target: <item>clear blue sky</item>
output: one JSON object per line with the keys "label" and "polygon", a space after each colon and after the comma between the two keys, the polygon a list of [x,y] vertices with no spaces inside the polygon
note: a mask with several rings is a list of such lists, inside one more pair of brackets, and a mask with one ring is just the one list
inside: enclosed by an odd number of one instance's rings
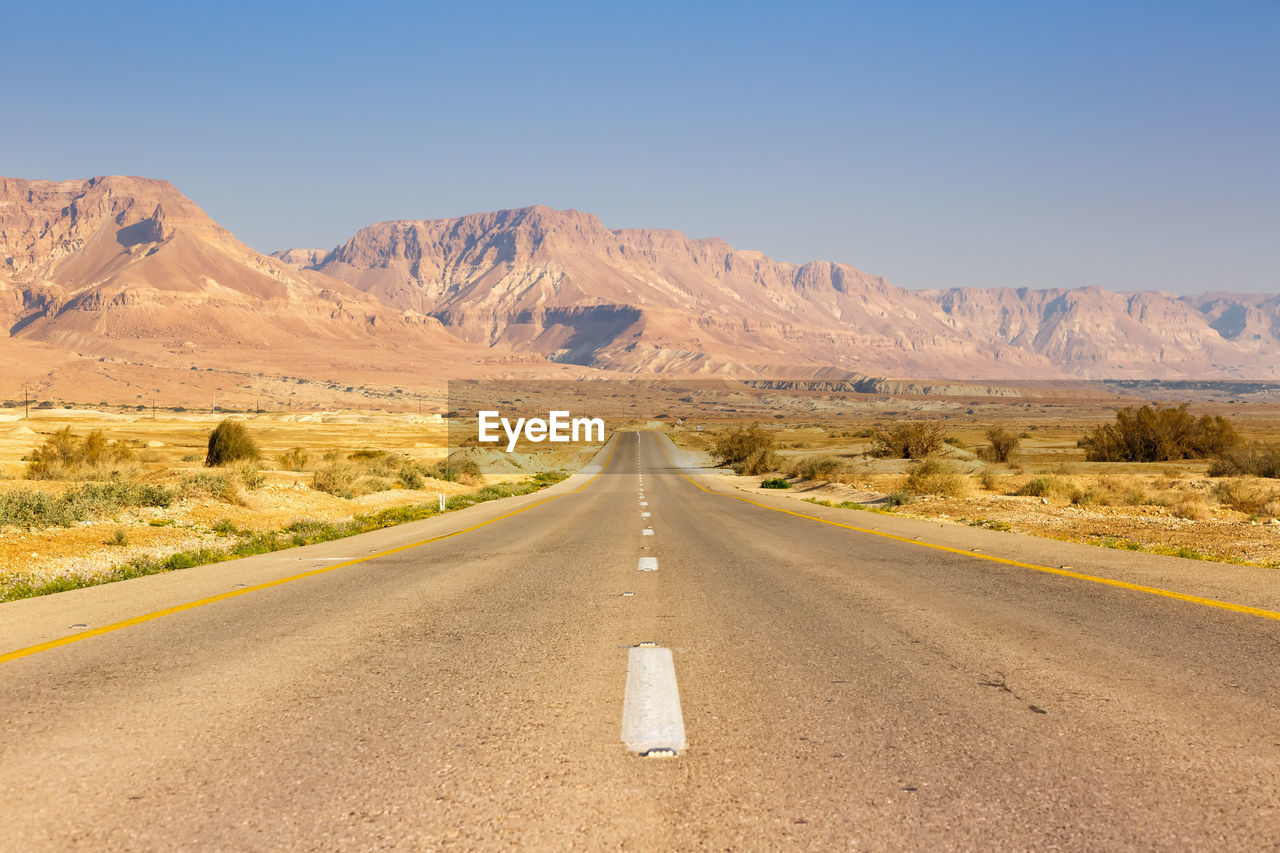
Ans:
{"label": "clear blue sky", "polygon": [[752,4],[326,3],[9,3],[2,17],[0,175],[60,179],[120,172],[168,179],[249,244],[266,251],[291,246],[331,247],[371,221],[434,217],[539,203],[594,212],[610,227],[674,227],[694,236],[719,236],[783,260],[842,260],[908,287],[1099,285],[1116,289],[1280,291],[1280,2],[1160,2]]}

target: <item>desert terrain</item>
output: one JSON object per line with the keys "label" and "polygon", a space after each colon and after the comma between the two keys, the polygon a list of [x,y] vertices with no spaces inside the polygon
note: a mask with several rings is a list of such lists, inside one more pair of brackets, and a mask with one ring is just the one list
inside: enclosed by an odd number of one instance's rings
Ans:
{"label": "desert terrain", "polygon": [[[878,399],[860,413],[849,411],[832,418],[825,406],[814,408],[812,420],[772,419],[765,413],[700,421],[701,431],[681,427],[670,434],[679,446],[698,453],[700,465],[713,466],[712,446],[717,432],[759,422],[774,435],[779,461],[773,473],[747,476],[721,469],[725,481],[744,491],[779,494],[800,500],[1098,545],[1209,560],[1245,562],[1280,568],[1280,481],[1257,476],[1208,476],[1213,463],[1205,458],[1142,463],[1088,461],[1079,441],[1088,430],[1115,417],[1116,400],[972,400],[918,397]],[[900,423],[937,422],[946,439],[933,458],[940,462],[938,476],[910,478],[922,461],[872,456],[873,433]],[[1249,403],[1218,401],[1197,406],[1193,412],[1227,415],[1246,442],[1274,442],[1280,439],[1280,406],[1273,402]],[[1017,449],[1008,464],[978,458],[993,425],[1017,436]],[[767,489],[760,484],[774,476],[786,479],[787,487]]]}
{"label": "desert terrain", "polygon": [[[333,537],[432,514],[444,494],[448,509],[472,504],[475,500],[521,493],[540,475],[539,487],[577,469],[591,449],[537,448],[492,459],[478,448],[450,455],[444,422],[440,417],[378,412],[249,413],[233,418],[246,426],[261,452],[258,460],[218,467],[204,466],[210,432],[228,417],[222,413],[139,412],[130,407],[122,412],[88,408],[35,410],[26,418],[18,408],[0,412],[0,600],[135,575],[120,568],[148,558],[161,561],[184,554],[177,566],[211,562],[274,547]],[[91,471],[57,472],[46,478],[30,479],[32,453],[63,429],[79,441],[97,432],[124,457]],[[33,493],[58,501],[80,492],[86,496],[74,513],[59,513],[61,503],[32,505]],[[121,494],[89,494],[119,487]],[[345,530],[357,516],[364,520]]]}
{"label": "desert terrain", "polygon": [[[1081,436],[1151,396],[1123,396],[1104,386],[985,388],[983,397],[945,386],[923,389],[950,393],[854,393],[801,383],[779,388],[723,381],[507,382],[458,384],[433,406],[539,411],[563,408],[603,415],[610,433],[635,429],[665,433],[710,469],[717,435],[758,423],[773,439],[778,459],[769,473],[745,475],[722,467],[717,475],[742,491],[783,495],[801,501],[1098,545],[1209,560],[1280,566],[1280,481],[1251,476],[1210,476],[1211,459],[1187,459],[1151,463],[1086,461]],[[0,534],[0,594],[14,596],[107,578],[129,563],[189,553],[182,566],[252,552],[251,537],[298,529],[299,522],[331,527],[381,515],[377,525],[410,520],[432,511],[441,496],[464,498],[489,485],[528,483],[530,477],[577,470],[597,444],[558,449],[522,441],[511,455],[476,446],[474,418],[375,411],[245,412],[231,416],[246,425],[260,446],[260,459],[247,467],[205,468],[208,434],[228,413],[86,407],[0,410],[0,501],[29,491],[62,497],[93,481],[158,487],[171,497],[164,505],[97,506],[69,522],[27,521],[11,511]],[[105,440],[128,449],[120,470],[49,479],[30,479],[32,452],[64,428],[79,438],[99,431]],[[1249,398],[1238,388],[1201,388],[1193,413],[1225,416],[1246,443],[1280,440],[1280,405],[1268,390]],[[938,471],[921,478],[922,461],[872,456],[875,434],[909,424],[936,424],[942,441],[929,458]],[[980,458],[993,426],[1016,438],[1016,449],[1007,463]],[[337,526],[298,535],[342,536]],[[374,522],[364,521],[346,532],[358,532]],[[409,507],[398,520],[387,513]]]}

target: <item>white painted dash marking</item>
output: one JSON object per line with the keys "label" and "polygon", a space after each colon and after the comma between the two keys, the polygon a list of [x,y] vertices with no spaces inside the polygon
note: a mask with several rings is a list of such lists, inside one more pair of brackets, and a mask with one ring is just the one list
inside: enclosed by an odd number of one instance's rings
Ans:
{"label": "white painted dash marking", "polygon": [[644,511],[640,514],[642,518],[650,518],[652,513],[648,511]]}
{"label": "white painted dash marking", "polygon": [[657,749],[683,750],[687,746],[671,649],[656,647],[629,648],[621,738],[631,752],[642,752]]}
{"label": "white painted dash marking", "polygon": [[642,535],[649,536],[655,535],[652,528],[646,528],[642,530]]}
{"label": "white painted dash marking", "polygon": [[642,500],[639,505],[646,507],[648,506],[648,502]]}
{"label": "white painted dash marking", "polygon": [[638,571],[658,571],[658,563],[656,557],[651,557],[641,556],[638,561]]}

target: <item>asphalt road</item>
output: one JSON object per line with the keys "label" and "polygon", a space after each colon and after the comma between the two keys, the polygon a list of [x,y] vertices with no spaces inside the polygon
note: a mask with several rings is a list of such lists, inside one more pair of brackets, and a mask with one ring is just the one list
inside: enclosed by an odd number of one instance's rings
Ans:
{"label": "asphalt road", "polygon": [[[545,491],[323,546],[0,605],[0,653],[39,648],[0,663],[0,849],[16,850],[733,849],[1280,849],[1280,619],[1280,574],[1127,553],[809,505],[782,498],[744,500],[709,476],[686,477],[672,466],[665,438],[647,432],[616,437],[608,467]],[[652,746],[669,736],[674,693],[663,666],[673,666],[684,740],[674,757],[643,757],[623,742],[624,727],[659,722]],[[1252,613],[1036,569],[1070,564],[1070,571],[1257,609]],[[231,591],[237,594],[50,648],[43,644]],[[257,585],[334,565],[338,568],[260,589]],[[347,565],[350,560],[441,536],[435,541]],[[656,557],[658,571],[638,571],[639,557]]]}

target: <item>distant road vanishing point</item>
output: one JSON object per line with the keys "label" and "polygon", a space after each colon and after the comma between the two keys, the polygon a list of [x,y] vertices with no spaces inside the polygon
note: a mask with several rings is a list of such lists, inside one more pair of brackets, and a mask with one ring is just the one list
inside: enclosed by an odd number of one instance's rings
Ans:
{"label": "distant road vanishing point", "polygon": [[1280,577],[1272,570],[1130,553],[738,493],[713,477],[676,467],[677,452],[663,435],[617,433],[588,470],[550,489],[340,541],[0,605],[0,850],[581,848],[585,849],[1276,849],[1280,832]]}

